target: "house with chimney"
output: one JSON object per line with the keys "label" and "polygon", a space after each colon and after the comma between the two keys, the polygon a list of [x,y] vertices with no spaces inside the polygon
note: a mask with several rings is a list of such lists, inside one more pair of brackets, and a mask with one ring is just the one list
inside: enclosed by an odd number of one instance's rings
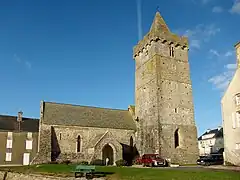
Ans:
{"label": "house with chimney", "polygon": [[205,156],[211,154],[222,154],[224,149],[224,143],[223,132],[223,128],[221,127],[219,127],[215,129],[209,129],[198,138],[198,142],[199,154],[201,156]]}
{"label": "house with chimney", "polygon": [[0,141],[1,139],[0,148],[0,165],[29,165],[31,161],[36,154],[37,152],[38,142],[39,120],[40,119],[36,119],[23,117],[23,112],[18,112],[18,116],[0,115]]}

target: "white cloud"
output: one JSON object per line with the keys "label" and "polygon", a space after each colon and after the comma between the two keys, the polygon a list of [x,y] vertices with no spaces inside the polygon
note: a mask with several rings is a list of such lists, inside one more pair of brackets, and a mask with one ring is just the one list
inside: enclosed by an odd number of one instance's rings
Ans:
{"label": "white cloud", "polygon": [[26,61],[25,62],[25,66],[26,64],[27,68],[31,69],[32,66],[30,62]]}
{"label": "white cloud", "polygon": [[236,64],[226,64],[224,68],[224,72],[218,75],[212,77],[207,81],[213,84],[216,88],[223,92],[225,91],[229,84],[232,79],[236,69]]}
{"label": "white cloud", "polygon": [[200,24],[195,27],[196,28],[191,29],[187,29],[175,30],[176,34],[178,34],[186,36],[190,39],[189,40],[190,50],[191,48],[196,49],[200,49],[202,44],[207,42],[214,36],[218,33],[220,32],[220,28],[216,27],[214,24],[206,25]]}
{"label": "white cloud", "polygon": [[233,51],[227,51],[224,55],[225,57],[229,57],[233,55]]}
{"label": "white cloud", "polygon": [[[216,50],[212,49],[210,49],[209,52],[211,56],[212,59],[214,59],[215,68],[219,69],[218,67],[221,63],[221,67],[224,67],[222,73],[215,75],[208,79],[208,82],[212,84],[214,87],[215,88],[221,91],[222,93],[225,92],[225,91],[229,84],[232,79],[237,67],[236,63],[228,63],[231,62],[235,62],[232,60],[236,58],[233,57],[233,50],[231,50],[224,52],[220,52]],[[219,64],[217,62],[218,60]],[[226,65],[223,65],[224,64]]]}
{"label": "white cloud", "polygon": [[212,1],[213,0],[201,0],[203,4],[206,4]]}
{"label": "white cloud", "polygon": [[212,49],[211,48],[209,52],[214,55],[218,57],[221,55],[219,54],[218,51]]}
{"label": "white cloud", "polygon": [[234,14],[235,13],[240,15],[240,0],[235,0],[235,1],[232,7],[229,11],[230,13]]}
{"label": "white cloud", "polygon": [[29,69],[33,68],[32,67],[31,63],[29,61],[25,61],[23,60],[15,54],[14,55],[14,60],[18,62],[19,63],[23,64]]}
{"label": "white cloud", "polygon": [[191,40],[191,44],[190,42],[191,46],[192,47],[198,49],[200,49],[200,41],[198,40]]}
{"label": "white cloud", "polygon": [[215,6],[214,8],[213,6],[212,12],[216,13],[220,13],[223,12],[223,8],[219,6]]}
{"label": "white cloud", "polygon": [[226,53],[221,53],[216,50],[212,49],[210,49],[209,52],[211,56],[209,57],[211,58],[216,57],[221,60],[227,59],[232,56],[233,56],[233,51],[230,50],[225,52]]}
{"label": "white cloud", "polygon": [[226,68],[229,70],[236,70],[237,66],[236,62],[235,64],[229,64],[225,65],[225,69]]}
{"label": "white cloud", "polygon": [[19,63],[21,63],[21,59],[15,54],[14,55],[14,59]]}

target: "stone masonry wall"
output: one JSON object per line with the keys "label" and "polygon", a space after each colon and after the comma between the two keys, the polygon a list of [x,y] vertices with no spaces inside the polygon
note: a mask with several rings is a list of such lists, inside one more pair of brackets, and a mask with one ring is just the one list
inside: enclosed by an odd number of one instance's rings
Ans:
{"label": "stone masonry wall", "polygon": [[[5,172],[0,171],[0,179],[3,180],[74,180],[77,178],[73,177],[62,177],[50,176],[42,175],[30,174],[26,174],[18,173],[8,172],[7,175],[6,179],[3,179],[4,177]],[[93,178],[96,179],[105,179],[103,178]],[[85,178],[81,178],[82,180],[87,179]]]}
{"label": "stone masonry wall", "polygon": [[[161,147],[162,156],[168,159],[170,159],[171,163],[190,164],[195,164],[198,157],[198,149],[196,148],[197,144],[196,138],[197,130],[195,126],[183,125],[168,124],[164,124],[163,126],[162,124],[161,143]],[[175,148],[174,135],[175,129],[179,129],[179,146]]]}
{"label": "stone masonry wall", "polygon": [[51,126],[45,125],[40,122],[39,127],[39,135],[38,139],[39,143],[38,144],[38,151],[36,156],[33,160],[31,164],[40,164],[51,161]]}
{"label": "stone masonry wall", "polygon": [[[70,159],[72,161],[90,161],[94,159],[102,159],[102,150],[105,145],[109,143],[112,146],[114,154],[114,162],[117,160],[122,158],[122,148],[120,143],[128,144],[129,146],[130,140],[131,135],[135,141],[135,134],[134,130],[109,129],[105,128],[97,128],[85,127],[71,126],[51,125],[53,126],[46,125],[42,125],[42,131],[47,132],[43,130],[50,129],[54,131],[55,140],[55,144],[60,153],[57,160],[61,161],[62,160]],[[49,137],[49,133],[45,134],[41,134],[40,141],[41,146],[40,147],[39,152],[45,152],[43,153],[38,153],[46,156],[39,159],[48,159],[50,153],[51,155],[51,140],[47,137]],[[79,135],[81,140],[80,147],[80,152],[77,152],[77,138]]]}
{"label": "stone masonry wall", "polygon": [[[169,42],[161,40],[154,40],[145,46],[145,48],[135,56],[136,68],[135,76],[136,80],[135,88],[136,88],[135,96],[136,106],[136,115],[139,119],[140,132],[142,139],[142,144],[140,144],[141,153],[160,153],[165,157],[182,164],[191,163],[195,163],[198,155],[197,138],[197,132],[194,119],[194,113],[192,93],[192,89],[188,59],[188,48],[180,45],[174,42]],[[180,147],[174,148],[174,132],[179,128],[179,135],[182,142]],[[174,53],[174,57],[170,57],[170,47],[173,47]]]}

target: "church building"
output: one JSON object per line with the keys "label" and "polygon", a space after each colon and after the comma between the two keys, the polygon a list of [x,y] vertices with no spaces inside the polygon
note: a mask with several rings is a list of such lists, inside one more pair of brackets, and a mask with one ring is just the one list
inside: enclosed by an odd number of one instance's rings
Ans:
{"label": "church building", "polygon": [[102,108],[49,102],[42,101],[41,104],[39,128],[38,152],[32,163],[41,163],[68,159],[72,161],[91,161],[95,159],[100,159],[104,160],[109,157],[109,164],[114,164],[117,160],[126,158],[125,147],[134,147],[138,155],[153,153],[157,153],[164,158],[173,163],[186,164],[196,163],[198,156],[197,130],[194,118],[194,108],[192,94],[192,85],[190,77],[190,73],[188,57],[188,39],[172,33],[161,16],[157,11],[149,32],[144,37],[133,49],[133,58],[135,61],[135,105],[130,105],[126,110]]}

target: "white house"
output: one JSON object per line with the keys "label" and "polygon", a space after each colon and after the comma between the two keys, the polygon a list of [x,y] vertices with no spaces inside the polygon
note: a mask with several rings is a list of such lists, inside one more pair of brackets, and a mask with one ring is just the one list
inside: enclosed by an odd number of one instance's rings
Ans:
{"label": "white house", "polygon": [[224,144],[223,132],[223,128],[221,127],[216,128],[218,129],[214,129],[212,130],[208,129],[205,133],[201,135],[198,139],[199,155],[202,156],[203,156],[216,153],[218,154],[223,152]]}
{"label": "white house", "polygon": [[224,133],[224,161],[235,165],[239,165],[240,167],[240,42],[235,45],[237,57],[237,68],[233,77],[221,101],[222,114]]}

